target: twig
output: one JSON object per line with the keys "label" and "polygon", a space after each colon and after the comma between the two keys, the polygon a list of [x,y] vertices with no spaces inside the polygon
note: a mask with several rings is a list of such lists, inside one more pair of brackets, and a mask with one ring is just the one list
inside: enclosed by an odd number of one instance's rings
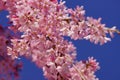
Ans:
{"label": "twig", "polygon": [[77,69],[77,67],[73,64],[74,69],[78,72],[82,80],[86,80],[85,76],[83,75],[81,71]]}

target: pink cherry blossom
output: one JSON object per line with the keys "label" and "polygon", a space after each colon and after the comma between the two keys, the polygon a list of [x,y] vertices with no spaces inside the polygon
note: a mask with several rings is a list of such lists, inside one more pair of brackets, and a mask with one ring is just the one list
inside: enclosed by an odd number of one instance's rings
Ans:
{"label": "pink cherry blossom", "polygon": [[[1,52],[3,52],[2,57],[0,55],[0,59],[3,58],[3,55],[9,56],[9,61],[13,61],[21,56],[31,59],[31,61],[35,63],[38,67],[43,69],[44,75],[48,80],[97,80],[99,79],[95,76],[95,72],[101,67],[99,67],[99,63],[92,57],[85,61],[81,60],[82,61],[77,61],[76,59],[77,51],[76,53],[76,48],[73,44],[73,43],[69,41],[64,39],[65,35],[75,40],[82,39],[90,40],[90,42],[94,42],[95,44],[100,43],[101,45],[109,41],[112,39],[106,34],[110,34],[112,38],[114,32],[120,33],[115,27],[110,28],[106,27],[106,25],[101,23],[101,18],[97,19],[95,19],[91,17],[85,17],[85,11],[83,6],[78,6],[74,9],[70,9],[65,6],[65,2],[61,0],[60,1],[56,0],[1,0],[0,3],[0,10],[6,9],[9,13],[8,17],[12,23],[9,27],[10,30],[13,31],[14,35],[18,33],[20,33],[19,37],[13,36],[9,39],[7,40],[10,42],[9,45],[6,44],[7,38],[4,34],[6,33],[0,29],[1,30],[0,34],[2,34],[0,37],[1,40],[0,47]],[[10,68],[4,68],[7,69],[5,73],[7,73],[8,69],[13,70],[14,66],[12,64]],[[1,63],[0,61],[0,65],[4,66],[5,62]],[[9,62],[7,63],[15,64],[15,62]],[[1,46],[1,43],[4,43],[3,46]],[[0,73],[2,73],[2,70],[0,70]]]}
{"label": "pink cherry blossom", "polygon": [[9,45],[10,40],[9,40],[7,32],[9,31],[3,29],[1,25],[0,27],[0,80],[12,80],[13,76],[15,80],[18,80],[19,78],[19,70],[21,70],[22,66],[22,64],[21,63],[17,61],[12,59],[11,57],[7,55],[7,45]]}

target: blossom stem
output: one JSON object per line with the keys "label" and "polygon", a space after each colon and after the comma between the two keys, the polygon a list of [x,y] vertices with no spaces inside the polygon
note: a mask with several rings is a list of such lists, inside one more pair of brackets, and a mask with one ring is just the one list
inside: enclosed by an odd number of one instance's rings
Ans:
{"label": "blossom stem", "polygon": [[83,75],[81,71],[77,69],[77,67],[73,64],[74,69],[78,72],[82,80],[86,80],[85,76]]}
{"label": "blossom stem", "polygon": [[[71,17],[67,17],[69,18],[59,19],[65,21],[68,23],[70,23],[71,19],[72,21]],[[116,32],[118,34],[120,34],[120,30],[116,29],[113,31]],[[112,29],[107,27],[107,30],[110,31],[112,31],[110,30]],[[92,26],[87,26],[90,27],[94,27]],[[79,23],[78,21],[77,23]]]}
{"label": "blossom stem", "polygon": [[115,32],[119,34],[120,34],[120,32],[117,28]]}

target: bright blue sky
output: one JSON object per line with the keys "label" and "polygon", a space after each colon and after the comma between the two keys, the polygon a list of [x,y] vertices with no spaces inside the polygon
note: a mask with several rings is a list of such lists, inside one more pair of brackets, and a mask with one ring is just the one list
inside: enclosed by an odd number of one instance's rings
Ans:
{"label": "bright blue sky", "polygon": [[[95,44],[88,42],[90,41],[84,41],[80,40],[74,41],[73,42],[77,48],[78,56],[77,54],[77,59],[80,60],[87,59],[87,57],[92,56],[97,59],[100,63],[101,69],[96,73],[98,78],[100,78],[100,80],[118,80],[120,79],[119,74],[120,76],[120,48],[120,35],[115,34],[115,36],[112,40],[112,41],[107,43],[102,46],[98,45],[93,45]],[[96,18],[102,17],[102,23],[105,23],[106,25],[111,27],[115,25],[120,31],[120,0],[66,0],[66,5],[69,7],[73,8],[77,5],[83,5],[86,11],[86,16],[94,16],[92,17]],[[21,79],[19,80],[44,80],[43,76],[42,75],[42,71],[38,69],[35,65],[28,60],[25,59],[21,59],[24,61],[24,65],[23,70],[21,73]],[[0,24],[1,24],[5,26],[7,25],[5,24],[6,20],[3,16],[7,14],[4,12],[2,13],[0,13]]]}

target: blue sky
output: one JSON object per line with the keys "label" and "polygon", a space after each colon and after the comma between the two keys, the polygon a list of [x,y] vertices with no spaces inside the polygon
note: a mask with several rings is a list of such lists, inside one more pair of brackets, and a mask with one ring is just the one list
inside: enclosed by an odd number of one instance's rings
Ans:
{"label": "blue sky", "polygon": [[[74,44],[77,48],[77,54],[78,52],[77,59],[80,60],[85,60],[88,58],[86,57],[92,56],[97,59],[98,62],[100,62],[101,69],[96,73],[97,77],[101,80],[118,80],[120,79],[119,74],[120,76],[120,48],[120,35],[116,34],[115,33],[115,37],[112,40],[112,41],[105,44],[101,46],[99,45],[93,45],[95,44],[88,42],[90,41],[81,40],[73,41]],[[105,23],[106,25],[111,27],[115,25],[120,31],[120,0],[64,0],[66,1],[66,5],[70,8],[74,8],[77,5],[83,5],[85,10],[86,10],[86,16],[91,16],[95,18],[103,17],[102,18],[102,23]],[[24,66],[22,72],[20,73],[21,77],[21,79],[19,80],[44,80],[43,76],[42,75],[42,71],[35,66],[34,63],[30,62],[30,61],[23,58],[22,59]],[[9,13],[4,12],[0,12],[0,24],[1,24],[7,27],[6,22],[9,22],[8,21],[4,16]]]}

